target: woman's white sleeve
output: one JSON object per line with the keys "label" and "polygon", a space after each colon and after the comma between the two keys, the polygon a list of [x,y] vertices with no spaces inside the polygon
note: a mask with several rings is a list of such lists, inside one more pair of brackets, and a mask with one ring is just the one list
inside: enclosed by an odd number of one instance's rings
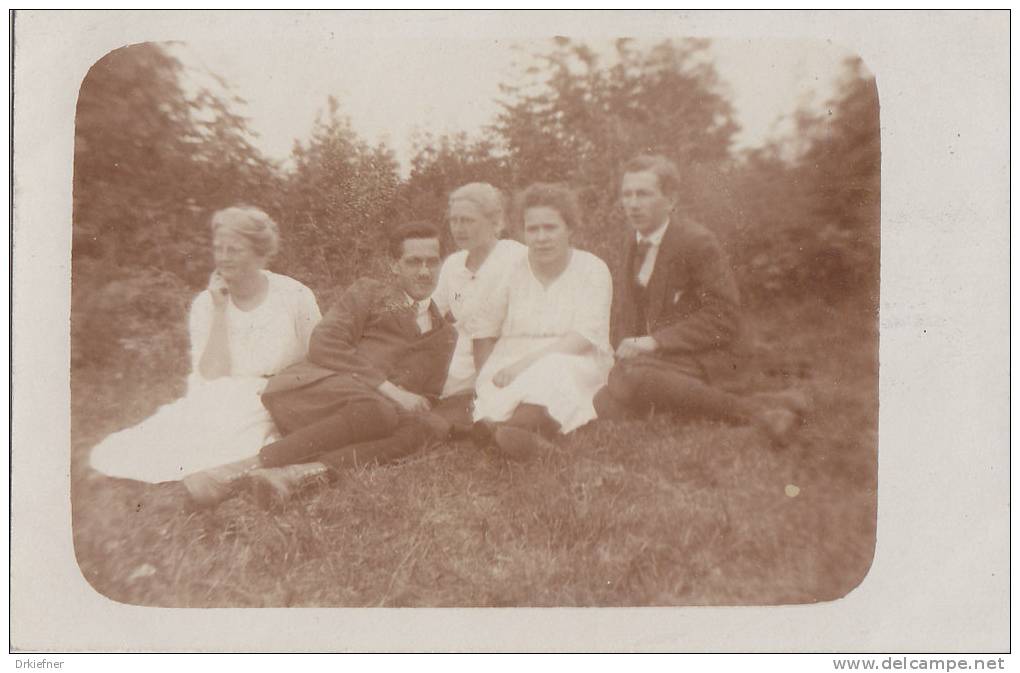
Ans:
{"label": "woman's white sleeve", "polygon": [[300,284],[300,290],[297,294],[297,309],[295,313],[295,326],[298,339],[304,353],[307,353],[311,335],[314,329],[321,319],[321,312],[313,292],[306,286]]}
{"label": "woman's white sleeve", "polygon": [[212,319],[212,309],[211,300],[207,291],[203,291],[194,298],[189,313],[189,337],[192,373],[196,373],[201,359],[207,345],[210,334]]}
{"label": "woman's white sleeve", "polygon": [[501,282],[490,291],[486,292],[484,296],[476,296],[468,309],[468,314],[461,328],[466,335],[473,339],[494,338],[500,336],[509,308],[510,282]]}
{"label": "woman's white sleeve", "polygon": [[432,296],[432,300],[435,304],[439,314],[445,318],[450,309],[449,286],[448,278],[450,263],[450,257],[447,257],[442,266],[438,275],[437,284]]}
{"label": "woman's white sleeve", "polygon": [[578,285],[580,294],[575,299],[578,311],[575,315],[574,329],[593,344],[598,349],[604,352],[612,352],[610,345],[610,314],[613,290],[611,273],[605,263],[600,259],[593,257],[592,263],[584,275],[584,282]]}

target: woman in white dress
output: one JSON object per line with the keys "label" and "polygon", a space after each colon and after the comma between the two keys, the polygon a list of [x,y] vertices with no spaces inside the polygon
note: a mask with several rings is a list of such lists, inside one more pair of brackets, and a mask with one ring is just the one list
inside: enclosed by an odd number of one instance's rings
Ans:
{"label": "woman in white dress", "polygon": [[570,246],[570,233],[579,223],[579,209],[572,191],[560,185],[538,184],[529,187],[519,196],[517,205],[529,253],[510,267],[500,292],[487,298],[469,327],[484,364],[478,373],[474,414],[477,441],[491,440],[509,457],[523,458],[547,444],[540,435],[570,432],[596,418],[592,402],[595,393],[606,383],[613,359],[609,336],[612,289],[610,270],[600,258]]}
{"label": "woman in white dress", "polygon": [[106,475],[154,483],[181,479],[190,474],[252,455],[276,436],[272,421],[260,400],[269,376],[301,360],[306,354],[310,333],[322,316],[311,290],[294,279],[267,271],[264,266],[277,250],[279,237],[276,224],[261,210],[241,205],[216,212],[211,219],[215,268],[208,286],[192,303],[189,318],[192,369],[185,396],[158,409],[155,414],[134,427],[112,434],[95,447],[90,454],[90,466]]}
{"label": "woman in white dress", "polygon": [[439,405],[434,410],[453,424],[454,428],[469,428],[471,423],[471,409],[477,374],[472,345],[474,336],[468,331],[479,308],[499,293],[506,280],[508,269],[527,254],[527,248],[516,240],[499,238],[506,226],[504,198],[499,190],[487,183],[470,183],[456,189],[449,195],[448,220],[453,239],[459,250],[446,258],[440,271],[433,299],[440,313],[452,321],[457,330],[458,338]]}

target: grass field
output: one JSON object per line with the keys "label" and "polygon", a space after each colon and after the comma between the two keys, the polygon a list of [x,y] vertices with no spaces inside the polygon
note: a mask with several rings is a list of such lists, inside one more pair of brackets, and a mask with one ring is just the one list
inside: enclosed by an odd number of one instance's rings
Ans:
{"label": "grass field", "polygon": [[133,424],[183,391],[181,379],[152,385],[134,381],[130,371],[113,374],[84,368],[72,372],[72,505],[75,548],[83,575],[100,593],[120,602],[158,606],[599,606],[803,604],[839,598],[859,584],[870,566],[875,541],[878,392],[877,321],[873,312],[801,307],[759,313],[755,320],[768,352],[769,376],[758,383],[763,387],[799,386],[813,394],[815,404],[792,446],[775,451],[754,430],[702,422],[683,424],[665,415],[642,421],[591,424],[559,443],[556,451],[525,464],[508,464],[467,444],[441,445],[397,464],[348,472],[331,485],[303,493],[278,512],[263,511],[247,493],[208,511],[191,511],[173,488],[103,478],[81,467],[88,448],[109,432]]}

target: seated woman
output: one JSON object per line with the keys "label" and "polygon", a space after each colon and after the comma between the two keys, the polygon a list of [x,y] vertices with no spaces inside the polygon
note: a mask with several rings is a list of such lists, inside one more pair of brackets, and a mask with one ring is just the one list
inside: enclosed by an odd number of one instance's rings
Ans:
{"label": "seated woman", "polygon": [[261,210],[241,205],[216,212],[211,219],[215,268],[207,289],[198,295],[191,305],[189,320],[192,367],[185,396],[158,409],[155,414],[138,425],[109,436],[91,451],[90,466],[105,475],[148,482],[175,481],[202,470],[251,455],[276,436],[272,421],[260,398],[269,377],[305,357],[311,332],[321,317],[314,295],[306,286],[291,278],[267,271],[264,266],[278,249],[278,226]]}
{"label": "seated woman", "polygon": [[474,415],[476,441],[490,440],[510,458],[524,458],[548,444],[540,435],[570,432],[596,418],[592,397],[605,384],[614,360],[608,339],[612,288],[610,272],[604,262],[592,254],[570,247],[570,235],[579,223],[579,208],[572,192],[561,185],[537,184],[528,187],[517,199],[517,208],[529,254],[512,265],[500,292],[486,299],[468,328],[475,337],[475,355],[479,362],[484,361],[478,376]]}
{"label": "seated woman", "polygon": [[434,410],[452,424],[455,431],[469,429],[471,424],[471,407],[477,375],[468,325],[481,307],[500,291],[506,280],[508,269],[527,254],[527,248],[515,240],[498,238],[505,228],[504,199],[499,190],[487,183],[470,183],[455,190],[449,195],[448,220],[453,240],[459,249],[444,261],[432,298],[441,314],[451,320],[456,328],[458,337],[439,404]]}

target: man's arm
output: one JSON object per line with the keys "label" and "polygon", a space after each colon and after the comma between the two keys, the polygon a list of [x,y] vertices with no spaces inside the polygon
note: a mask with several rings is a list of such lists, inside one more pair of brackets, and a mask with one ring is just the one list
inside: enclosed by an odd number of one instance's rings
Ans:
{"label": "man's arm", "polygon": [[424,412],[430,409],[431,405],[425,397],[416,393],[411,392],[396,385],[387,380],[385,380],[375,388],[383,395],[407,411],[414,412]]}
{"label": "man's arm", "polygon": [[427,411],[430,405],[424,397],[406,390],[387,380],[386,373],[358,353],[357,348],[373,310],[384,289],[377,281],[362,279],[352,284],[343,294],[315,329],[310,340],[308,358],[310,362],[335,371],[352,375],[367,385],[376,389],[383,395],[407,411]]}
{"label": "man's arm", "polygon": [[386,374],[357,352],[357,347],[381,289],[376,281],[361,279],[351,285],[334,304],[313,331],[309,343],[308,360],[316,365],[342,373],[352,374],[371,387],[377,387],[386,380]]}
{"label": "man's arm", "polygon": [[[739,294],[734,276],[722,253],[720,246],[711,234],[695,238],[697,244],[687,253],[691,270],[691,282],[683,291],[697,293],[698,309],[653,332],[650,336],[655,340],[656,350],[666,352],[696,352],[728,346],[739,331],[740,319]],[[684,299],[674,295],[665,297],[667,302]],[[671,292],[681,291],[674,283],[669,288]]]}

